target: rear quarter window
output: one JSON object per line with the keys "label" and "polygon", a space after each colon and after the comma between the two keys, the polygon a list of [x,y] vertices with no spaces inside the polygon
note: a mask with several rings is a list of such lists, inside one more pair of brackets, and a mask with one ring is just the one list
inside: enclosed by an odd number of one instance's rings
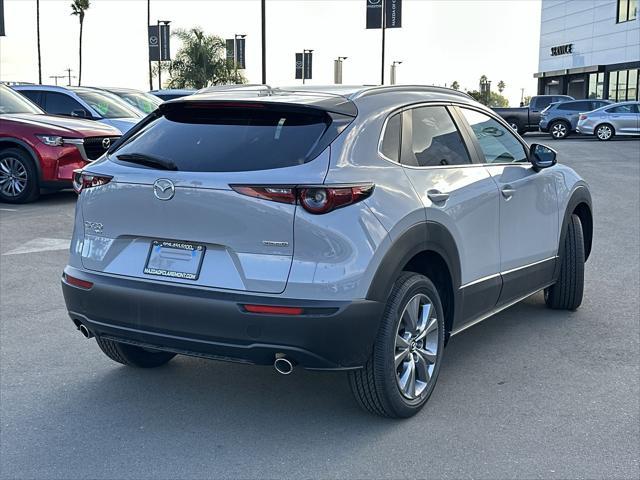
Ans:
{"label": "rear quarter window", "polygon": [[112,158],[122,154],[144,154],[173,162],[179,171],[208,172],[223,172],[265,170],[299,165],[312,161],[320,152],[316,150],[320,140],[330,127],[332,119],[326,112],[309,109],[291,110],[265,108],[260,106],[239,108],[201,107],[193,105],[170,110],[136,134],[120,148],[113,153]]}

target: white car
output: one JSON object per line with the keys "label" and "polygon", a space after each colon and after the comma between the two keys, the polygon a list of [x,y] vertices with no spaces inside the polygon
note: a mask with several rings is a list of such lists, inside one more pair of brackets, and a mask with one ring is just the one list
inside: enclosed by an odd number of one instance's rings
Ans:
{"label": "white car", "polygon": [[46,112],[50,114],[76,117],[94,120],[114,127],[124,134],[144,117],[144,113],[130,105],[118,97],[108,92],[85,87],[67,87],[40,85],[17,85],[12,88],[24,95],[39,106]]}
{"label": "white car", "polygon": [[578,133],[589,135],[595,135],[599,140],[606,141],[617,135],[621,136],[640,135],[640,102],[636,101],[627,101],[605,106],[589,112],[580,114],[576,129]]}

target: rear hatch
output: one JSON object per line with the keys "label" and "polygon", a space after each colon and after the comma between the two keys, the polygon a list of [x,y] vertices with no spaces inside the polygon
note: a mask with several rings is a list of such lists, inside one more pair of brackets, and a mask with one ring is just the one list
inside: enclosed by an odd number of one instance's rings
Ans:
{"label": "rear hatch", "polygon": [[285,288],[293,257],[295,204],[280,203],[239,193],[231,187],[240,185],[283,186],[323,183],[329,164],[331,142],[354,117],[328,109],[324,98],[320,107],[310,102],[304,105],[273,101],[194,101],[192,96],[188,101],[169,102],[161,106],[155,118],[149,118],[127,135],[106,158],[87,167],[88,172],[113,178],[104,185],[83,189],[80,196],[85,230],[82,251],[83,266],[90,270],[152,280],[259,293],[281,293]]}

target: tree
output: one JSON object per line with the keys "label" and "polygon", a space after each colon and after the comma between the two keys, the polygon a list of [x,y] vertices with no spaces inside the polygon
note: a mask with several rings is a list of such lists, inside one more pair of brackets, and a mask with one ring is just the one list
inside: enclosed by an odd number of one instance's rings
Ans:
{"label": "tree", "polygon": [[86,10],[90,8],[90,4],[89,0],[73,0],[73,3],[71,5],[72,11],[71,15],[78,16],[80,25],[79,34],[79,58],[78,81],[78,86],[82,85],[81,84],[82,68],[82,48],[83,26],[84,19]]}
{"label": "tree", "polygon": [[502,80],[501,79],[497,85],[498,90],[501,95],[502,93],[506,87],[506,85],[504,81]]}
{"label": "tree", "polygon": [[451,84],[451,88],[454,90],[459,90],[460,88],[460,86],[457,80],[454,80]]}
{"label": "tree", "polygon": [[197,27],[189,30],[179,29],[172,34],[183,42],[174,60],[161,68],[168,70],[170,78],[168,84],[170,88],[194,88],[198,89],[213,85],[240,83],[246,83],[246,79],[241,73],[235,74],[233,62],[226,59],[226,41],[218,36],[205,34],[201,28]]}
{"label": "tree", "polygon": [[508,107],[509,105],[508,99],[498,93],[494,92],[490,92],[488,97],[484,94],[476,90],[471,91],[467,91],[466,93],[479,102],[487,106],[492,107]]}
{"label": "tree", "polygon": [[42,85],[42,80],[41,57],[40,34],[40,1],[36,0],[36,18],[37,40],[37,45],[38,67],[38,83]]}
{"label": "tree", "polygon": [[523,97],[523,103],[525,106],[530,104],[531,100],[532,97],[529,95]]}

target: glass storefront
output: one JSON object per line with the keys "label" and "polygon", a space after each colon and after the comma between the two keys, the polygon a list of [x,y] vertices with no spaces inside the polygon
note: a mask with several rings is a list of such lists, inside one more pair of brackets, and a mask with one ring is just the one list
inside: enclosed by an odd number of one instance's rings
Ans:
{"label": "glass storefront", "polygon": [[613,71],[609,73],[609,92],[608,99],[613,101],[638,100],[638,69],[627,70]]}
{"label": "glass storefront", "polygon": [[597,73],[593,73],[589,75],[589,89],[588,93],[587,98],[594,99],[604,99],[604,72],[599,72]]}

